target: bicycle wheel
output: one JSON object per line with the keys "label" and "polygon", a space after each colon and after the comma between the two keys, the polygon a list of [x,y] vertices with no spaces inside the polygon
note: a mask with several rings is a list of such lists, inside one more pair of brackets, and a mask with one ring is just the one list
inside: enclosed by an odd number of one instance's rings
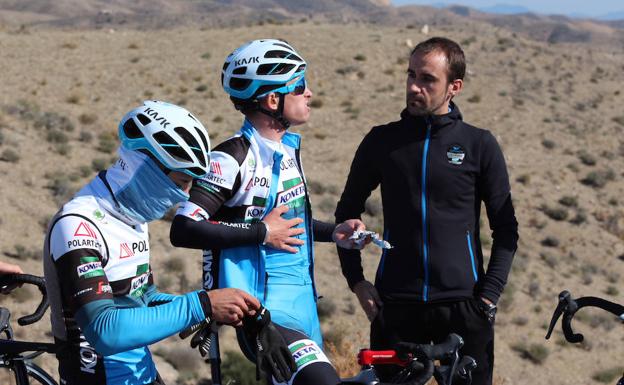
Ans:
{"label": "bicycle wheel", "polygon": [[26,365],[27,373],[29,378],[30,384],[54,385],[58,385],[57,383],[50,375],[37,365],[31,362],[27,362]]}
{"label": "bicycle wheel", "polygon": [[25,367],[27,384],[23,384],[24,379],[17,380],[21,377],[20,367],[11,367],[7,365],[0,365],[0,383],[4,385],[58,385],[56,381],[47,373],[42,368],[31,362],[26,362],[23,367]]}

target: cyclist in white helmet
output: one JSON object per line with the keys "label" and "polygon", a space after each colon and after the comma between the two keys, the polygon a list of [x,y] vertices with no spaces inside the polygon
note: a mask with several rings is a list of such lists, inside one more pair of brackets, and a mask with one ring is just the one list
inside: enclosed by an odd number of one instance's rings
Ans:
{"label": "cyclist in white helmet", "polygon": [[[44,247],[44,270],[51,308],[52,331],[58,347],[59,371],[62,385],[135,384],[162,384],[147,346],[198,323],[208,323],[214,321],[239,326],[243,317],[260,313],[261,306],[257,299],[241,290],[229,289],[211,291],[197,290],[179,296],[157,292],[150,263],[151,249],[149,242],[147,222],[161,218],[170,207],[187,199],[193,178],[204,176],[208,170],[210,146],[207,132],[200,122],[184,108],[162,102],[150,101],[128,113],[119,124],[119,160],[96,177],[63,206],[50,222]],[[271,332],[269,325],[261,329],[264,334]]]}
{"label": "cyclist in white helmet", "polygon": [[[222,84],[236,108],[245,116],[243,126],[233,137],[218,145],[212,153],[210,172],[195,182],[188,201],[179,209],[172,226],[171,237],[173,245],[204,249],[205,284],[212,285],[213,273],[218,276],[218,287],[236,287],[247,291],[258,298],[271,311],[272,319],[288,344],[297,365],[297,372],[291,380],[291,384],[337,384],[341,381],[322,350],[323,343],[316,307],[317,296],[314,283],[313,266],[313,241],[338,242],[340,246],[350,248],[355,246],[348,238],[356,230],[364,230],[364,224],[358,220],[351,220],[338,226],[313,219],[300,157],[300,136],[289,131],[289,127],[304,124],[309,118],[312,93],[305,80],[307,64],[291,45],[282,40],[264,39],[245,43],[226,58],[223,68]],[[238,331],[240,347],[250,360],[255,360],[254,331],[244,328]]]}

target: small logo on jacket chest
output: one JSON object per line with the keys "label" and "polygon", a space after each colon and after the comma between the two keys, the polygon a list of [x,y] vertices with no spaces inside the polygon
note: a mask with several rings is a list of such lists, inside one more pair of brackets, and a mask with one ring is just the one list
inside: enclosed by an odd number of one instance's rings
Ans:
{"label": "small logo on jacket chest", "polygon": [[463,163],[465,156],[465,151],[461,146],[457,144],[453,144],[448,148],[446,153],[449,164],[450,163],[454,165],[460,165]]}

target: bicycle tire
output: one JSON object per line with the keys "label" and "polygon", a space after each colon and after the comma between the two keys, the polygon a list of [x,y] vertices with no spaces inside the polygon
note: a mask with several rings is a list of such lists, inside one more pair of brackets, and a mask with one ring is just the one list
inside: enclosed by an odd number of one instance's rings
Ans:
{"label": "bicycle tire", "polygon": [[[26,380],[28,381],[27,385],[59,385],[50,375],[37,365],[31,362],[24,362],[22,368],[25,368],[26,372]],[[11,365],[2,364],[0,367],[1,372],[0,378],[1,378],[6,385],[14,385],[18,384],[18,381],[25,381],[21,374],[19,367],[14,367]],[[8,383],[4,382],[8,379]],[[17,378],[23,378],[20,380]]]}
{"label": "bicycle tire", "polygon": [[[53,385],[59,385],[47,372],[45,372],[42,368],[35,364],[31,362],[27,362],[26,365],[27,373],[29,378],[30,384]],[[35,380],[35,382],[32,381]]]}

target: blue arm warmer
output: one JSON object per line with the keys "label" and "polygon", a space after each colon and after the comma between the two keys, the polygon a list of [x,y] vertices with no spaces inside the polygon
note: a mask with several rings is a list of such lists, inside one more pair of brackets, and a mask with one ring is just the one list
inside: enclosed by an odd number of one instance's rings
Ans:
{"label": "blue arm warmer", "polygon": [[204,320],[205,316],[199,299],[198,292],[192,292],[179,296],[170,296],[163,293],[155,294],[174,298],[169,302],[155,307],[117,308],[112,300],[100,300],[91,302],[84,305],[75,313],[75,318],[86,338],[96,351],[106,356],[148,345],[161,340]]}
{"label": "blue arm warmer", "polygon": [[173,301],[174,299],[182,297],[180,295],[176,295],[165,293],[159,292],[153,284],[148,289],[144,295],[144,297],[148,305],[153,305],[158,302],[159,304]]}

